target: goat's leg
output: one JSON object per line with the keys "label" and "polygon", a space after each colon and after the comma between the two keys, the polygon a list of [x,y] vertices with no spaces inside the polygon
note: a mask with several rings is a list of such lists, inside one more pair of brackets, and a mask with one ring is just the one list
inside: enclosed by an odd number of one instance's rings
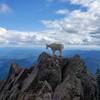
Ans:
{"label": "goat's leg", "polygon": [[53,50],[53,56],[55,56],[55,52],[57,51]]}
{"label": "goat's leg", "polygon": [[62,65],[62,50],[58,50],[60,51],[59,62],[59,64]]}
{"label": "goat's leg", "polygon": [[62,50],[58,50],[60,51],[60,55],[62,58]]}
{"label": "goat's leg", "polygon": [[56,64],[56,55],[55,54],[56,50],[52,50],[53,52],[53,64]]}

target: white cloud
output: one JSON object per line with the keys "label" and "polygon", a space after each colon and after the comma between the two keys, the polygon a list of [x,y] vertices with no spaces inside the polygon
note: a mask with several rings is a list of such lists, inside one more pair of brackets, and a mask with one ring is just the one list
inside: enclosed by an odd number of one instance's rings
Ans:
{"label": "white cloud", "polygon": [[20,46],[24,46],[35,45],[39,45],[49,43],[53,41],[54,41],[56,40],[51,38],[47,35],[46,34],[45,36],[46,32],[23,32],[12,30],[8,30],[4,28],[0,28],[0,45],[5,46],[13,45]]}
{"label": "white cloud", "polygon": [[[91,3],[95,1],[100,1],[98,0],[69,0],[72,4],[79,4],[85,6],[89,6],[90,4]],[[67,1],[67,0],[66,0],[66,1]]]}
{"label": "white cloud", "polygon": [[[46,26],[48,30],[49,29],[53,31],[54,30],[56,34],[56,39],[59,41],[63,42],[67,45],[68,44],[72,44],[77,45],[75,44],[84,45],[99,45],[100,43],[100,0],[70,0],[71,3],[76,4],[81,4],[82,6],[86,6],[88,8],[86,12],[84,12],[80,10],[74,10],[70,12],[69,13],[67,17],[65,14],[64,18],[63,18],[59,20],[44,20],[42,21],[45,26]],[[61,9],[56,12],[57,13],[62,14],[63,10],[64,9]],[[67,0],[65,0],[63,1],[64,2]],[[64,11],[63,15],[65,13]],[[98,36],[97,34],[98,32]],[[62,0],[61,1],[62,3],[62,1]]]}
{"label": "white cloud", "polygon": [[11,8],[6,4],[2,3],[4,4],[0,4],[0,13],[6,14],[10,12],[11,12]]}
{"label": "white cloud", "polygon": [[[10,44],[15,45],[13,44],[25,46],[27,45],[44,44],[54,42],[60,42],[65,44],[66,45],[86,45],[90,46],[93,45],[97,46],[96,45],[100,46],[100,1],[98,0],[93,0],[95,1],[89,0],[70,0],[70,2],[76,4],[80,4],[84,6],[87,6],[88,10],[85,12],[80,11],[82,10],[74,10],[70,12],[64,9],[61,9],[56,12],[58,14],[60,14],[64,16],[62,19],[50,20],[42,20],[42,23],[46,26],[46,30],[39,32],[24,32],[9,30],[3,29],[5,28],[0,28],[0,43],[5,45]],[[66,13],[67,11],[68,15],[67,17]]]}
{"label": "white cloud", "polygon": [[55,12],[60,15],[65,15],[69,14],[69,11],[66,9],[61,9]]}

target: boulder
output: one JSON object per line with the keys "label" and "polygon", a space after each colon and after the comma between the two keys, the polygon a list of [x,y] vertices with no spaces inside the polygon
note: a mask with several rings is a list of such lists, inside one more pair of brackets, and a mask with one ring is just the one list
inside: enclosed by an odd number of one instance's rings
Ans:
{"label": "boulder", "polygon": [[54,92],[53,100],[74,100],[74,98],[80,98],[76,100],[84,100],[82,99],[83,97],[83,89],[80,79],[79,79],[74,75],[68,75],[65,79],[61,84],[57,86]]}

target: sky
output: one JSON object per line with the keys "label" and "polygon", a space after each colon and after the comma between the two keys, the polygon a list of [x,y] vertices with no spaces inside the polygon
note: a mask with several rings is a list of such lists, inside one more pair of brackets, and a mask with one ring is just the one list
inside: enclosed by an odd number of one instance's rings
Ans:
{"label": "sky", "polygon": [[100,0],[0,0],[0,46],[26,46],[39,45],[43,45],[55,42],[59,43],[63,43],[65,45],[71,46],[75,46],[77,45],[79,47],[84,46],[91,47],[91,46],[95,47],[99,47],[100,45]]}

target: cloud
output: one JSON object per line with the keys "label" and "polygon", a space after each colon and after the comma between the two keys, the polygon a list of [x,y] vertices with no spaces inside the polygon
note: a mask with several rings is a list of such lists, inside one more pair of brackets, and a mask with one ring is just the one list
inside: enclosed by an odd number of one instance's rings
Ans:
{"label": "cloud", "polygon": [[[94,3],[94,1],[100,1],[98,0],[69,0],[72,4],[79,4],[85,6],[89,6],[91,4],[89,3]],[[66,0],[66,1],[67,1],[67,0]]]}
{"label": "cloud", "polygon": [[8,30],[4,28],[0,28],[0,45],[3,46],[8,46],[9,45],[14,46],[12,45],[17,46],[24,46],[35,45],[39,45],[49,43],[53,41],[55,41],[55,40],[51,38],[47,35],[48,36],[44,35],[48,33],[44,32],[23,32],[12,30]]}
{"label": "cloud", "polygon": [[66,9],[61,9],[55,12],[60,15],[65,15],[69,14],[69,11]]}
{"label": "cloud", "polygon": [[[64,16],[60,19],[52,20],[42,20],[42,23],[45,25],[46,29],[42,31],[38,32],[23,32],[12,30],[8,30],[4,28],[0,28],[0,44],[5,45],[18,45],[22,46],[33,45],[38,45],[55,42],[60,42],[65,44],[66,45],[89,45],[87,46],[95,45],[100,46],[100,1],[98,0],[93,0],[95,1],[89,0],[70,0],[70,3],[79,4],[80,4],[83,6],[87,6],[88,10],[84,12],[78,9],[77,11],[76,9],[70,12],[65,9],[60,9],[55,12],[57,14],[63,15]],[[67,16],[66,14],[67,12]]]}
{"label": "cloud", "polygon": [[0,13],[6,14],[10,12],[11,12],[11,8],[6,4],[0,4]]}
{"label": "cloud", "polygon": [[[56,40],[60,41],[66,44],[66,45],[68,44],[72,44],[77,45],[75,44],[82,45],[100,45],[100,1],[98,0],[70,0],[70,3],[75,4],[79,4],[83,6],[86,6],[88,10],[84,12],[80,10],[74,10],[70,12],[68,12],[68,16],[64,13],[67,12],[62,9],[59,10],[55,13],[60,14],[65,14],[63,18],[59,20],[42,20],[43,24],[45,25],[48,30],[51,30],[55,32],[54,34],[56,34]],[[62,3],[62,0],[61,1]]]}

